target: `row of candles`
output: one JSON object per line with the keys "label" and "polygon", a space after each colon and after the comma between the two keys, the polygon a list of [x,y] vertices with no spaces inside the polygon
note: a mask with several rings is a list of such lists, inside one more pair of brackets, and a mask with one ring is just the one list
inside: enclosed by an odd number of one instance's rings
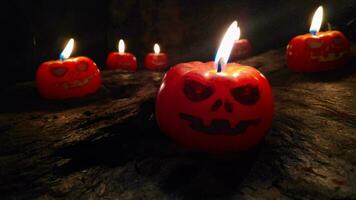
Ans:
{"label": "row of candles", "polygon": [[[106,65],[107,69],[112,70],[119,69],[131,71],[137,71],[137,60],[135,56],[131,53],[125,52],[125,45],[124,40],[120,39],[118,46],[118,52],[111,52],[108,56],[106,61]],[[144,65],[147,69],[154,70],[162,70],[168,66],[168,57],[166,53],[160,52],[160,46],[156,43],[154,46],[154,53],[148,53],[145,57]],[[69,58],[74,47],[74,40],[73,38],[68,41],[66,46],[60,55],[59,61],[63,61]]]}
{"label": "row of candles", "polygon": [[[127,70],[132,71],[136,71],[137,69],[137,63],[136,58],[133,54],[125,52],[125,44],[122,38],[119,42],[118,47],[118,52],[114,52],[110,53],[107,59],[106,64],[107,68],[112,70],[119,69]],[[154,52],[153,53],[149,53],[145,56],[144,65],[147,69],[152,70],[162,70],[168,66],[168,57],[166,53],[164,53],[160,52],[160,46],[156,43],[153,48]]]}
{"label": "row of candles", "polygon": [[[240,36],[240,29],[236,21],[229,26],[222,40],[214,61],[204,63],[197,61],[177,64],[167,72],[157,95],[156,104],[156,117],[161,130],[172,138],[179,144],[188,148],[211,152],[226,152],[246,150],[259,143],[271,127],[274,108],[274,102],[271,87],[266,77],[255,68],[235,63],[228,63],[231,51]],[[293,38],[287,46],[286,57],[288,67],[294,71],[303,72],[319,72],[344,66],[350,53],[350,44],[344,35],[338,31],[319,32],[322,21],[323,10],[321,5],[314,14],[309,34],[301,35]],[[69,58],[70,50],[74,44],[71,40],[60,56],[60,60],[45,62],[38,69],[36,78],[39,91],[43,97],[51,99],[64,99],[83,96],[96,91],[101,85],[100,71],[92,60],[86,57]],[[124,53],[124,43],[120,39],[119,46],[119,52],[111,53],[107,58],[107,69],[118,69],[137,70],[136,57],[129,53]],[[154,49],[155,53],[148,54],[145,59],[145,66],[149,69],[162,69],[166,67],[168,59],[166,54],[159,53],[159,46],[155,45]],[[246,42],[237,42],[238,45]]]}
{"label": "row of candles", "polygon": [[[94,92],[101,86],[101,82],[100,71],[94,61],[87,57],[82,56],[78,57],[70,57],[74,47],[74,40],[72,37],[68,42],[64,49],[59,56],[59,60],[49,61],[42,63],[38,69],[36,75],[36,82],[39,93],[45,98],[50,99],[64,99],[76,97],[81,97]],[[111,70],[115,70],[119,69],[123,70],[132,71],[132,72],[137,70],[137,58],[131,53],[125,52],[125,42],[121,39],[118,44],[118,52],[111,52],[106,59],[106,69]],[[168,65],[168,57],[166,53],[160,52],[160,46],[156,43],[154,46],[154,53],[148,53],[145,57],[144,64],[147,69],[156,71],[165,69]]]}

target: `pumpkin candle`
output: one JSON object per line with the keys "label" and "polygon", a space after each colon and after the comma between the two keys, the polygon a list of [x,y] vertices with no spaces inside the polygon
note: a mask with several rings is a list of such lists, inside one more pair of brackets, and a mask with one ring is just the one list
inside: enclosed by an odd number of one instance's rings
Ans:
{"label": "pumpkin candle", "polygon": [[294,37],[289,43],[287,47],[286,58],[288,67],[293,70],[299,72],[316,72],[335,69],[336,68],[344,66],[346,63],[350,53],[350,46],[349,42],[342,32],[336,31],[331,31],[319,32],[322,23],[323,13],[323,9],[321,5],[316,11],[313,17],[312,23],[310,29],[310,33]]}
{"label": "pumpkin candle", "polygon": [[161,70],[165,69],[168,65],[168,57],[166,53],[164,53],[160,52],[160,46],[156,43],[154,46],[154,53],[148,53],[145,57],[145,59],[144,63],[146,68],[150,70]]}
{"label": "pumpkin candle", "polygon": [[233,48],[230,56],[232,61],[239,59],[242,59],[247,57],[250,56],[252,49],[251,43],[250,43],[248,39],[238,39],[240,40],[235,40]]}
{"label": "pumpkin candle", "polygon": [[74,40],[71,38],[63,51],[60,55],[60,59],[58,60],[45,62],[41,64],[37,71],[36,76],[36,82],[37,88],[41,96],[48,99],[64,99],[76,97],[81,97],[94,92],[101,86],[101,81],[100,72],[95,63],[90,59],[86,57],[80,56],[82,57],[69,58],[71,53],[74,46]]}
{"label": "pumpkin candle", "polygon": [[106,61],[106,65],[107,69],[113,70],[117,69],[121,69],[131,71],[136,71],[137,69],[137,62],[136,58],[133,54],[129,53],[125,53],[125,44],[123,40],[122,39],[119,41],[118,48],[118,52],[113,52],[109,54]]}
{"label": "pumpkin candle", "polygon": [[238,39],[240,31],[235,21],[229,28],[222,41],[214,62],[209,62],[205,63],[197,61],[178,64],[170,69],[166,74],[159,90],[156,102],[156,115],[160,129],[179,144],[187,148],[195,150],[218,153],[223,152],[232,152],[246,150],[259,143],[264,137],[270,128],[272,123],[273,105],[272,92],[268,80],[255,68],[234,63],[227,63],[235,39]]}

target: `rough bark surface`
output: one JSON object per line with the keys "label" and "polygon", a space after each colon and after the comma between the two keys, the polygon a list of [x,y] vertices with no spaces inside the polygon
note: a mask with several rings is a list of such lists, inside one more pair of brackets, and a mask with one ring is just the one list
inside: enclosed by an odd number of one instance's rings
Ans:
{"label": "rough bark surface", "polygon": [[262,144],[248,152],[225,155],[212,155],[201,153],[188,152],[179,148],[158,129],[154,116],[155,98],[163,73],[144,71],[129,73],[118,71],[103,72],[104,84],[100,91],[86,98],[61,102],[44,100],[39,97],[33,83],[23,83],[1,91],[0,136],[0,199],[196,199],[356,199],[356,60],[354,56],[347,67],[336,71],[309,75],[294,73],[286,68],[283,49],[270,51],[241,62],[258,68],[265,74],[272,84],[276,105],[273,128]]}

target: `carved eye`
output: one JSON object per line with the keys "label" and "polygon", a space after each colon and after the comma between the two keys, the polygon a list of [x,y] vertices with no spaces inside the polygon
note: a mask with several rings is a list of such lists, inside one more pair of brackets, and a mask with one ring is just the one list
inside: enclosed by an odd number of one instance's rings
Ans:
{"label": "carved eye", "polygon": [[247,85],[246,85],[234,88],[230,90],[231,94],[234,98],[235,100],[244,105],[252,105],[256,104],[259,99],[260,95],[259,94],[259,90],[258,86],[254,86],[254,85],[249,84]]}
{"label": "carved eye", "polygon": [[80,62],[79,64],[78,62],[77,69],[79,71],[86,71],[88,68],[88,64],[85,62]]}
{"label": "carved eye", "polygon": [[51,70],[52,75],[56,77],[61,77],[65,75],[67,73],[68,69],[65,67],[53,67]]}
{"label": "carved eye", "polygon": [[309,47],[313,49],[320,48],[322,46],[323,42],[322,40],[313,39],[310,39],[306,40],[306,42]]}
{"label": "carved eye", "polygon": [[199,82],[194,80],[186,79],[184,82],[184,86],[183,90],[186,97],[190,100],[194,102],[196,102],[204,100],[208,98],[214,93],[214,89],[210,86],[208,86]]}
{"label": "carved eye", "polygon": [[333,38],[332,41],[335,45],[341,45],[342,43],[342,38],[337,36],[338,37]]}

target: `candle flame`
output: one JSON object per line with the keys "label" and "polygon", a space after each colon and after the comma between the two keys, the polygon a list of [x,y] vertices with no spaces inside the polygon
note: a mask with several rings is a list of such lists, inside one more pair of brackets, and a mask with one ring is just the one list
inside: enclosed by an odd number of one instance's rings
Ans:
{"label": "candle flame", "polygon": [[238,26],[238,25],[237,21],[234,21],[229,27],[226,32],[221,42],[214,61],[218,71],[219,72],[222,70],[218,68],[220,68],[224,66],[228,62],[230,55],[232,49],[234,44],[234,41],[239,39],[240,37],[240,29]]}
{"label": "candle flame", "polygon": [[160,52],[160,47],[156,42],[154,45],[154,52],[155,54],[159,54]]}
{"label": "candle flame", "polygon": [[74,47],[74,40],[72,37],[68,42],[66,46],[62,52],[61,52],[60,56],[60,60],[64,60],[69,58],[71,54]]}
{"label": "candle flame", "polygon": [[310,34],[311,33],[314,35],[319,32],[322,22],[323,14],[323,7],[321,6],[320,5],[316,11],[315,11],[312,21],[311,26],[309,30],[310,30]]}
{"label": "candle flame", "polygon": [[125,51],[125,44],[123,40],[121,39],[120,38],[118,45],[118,49],[119,53],[124,53]]}

